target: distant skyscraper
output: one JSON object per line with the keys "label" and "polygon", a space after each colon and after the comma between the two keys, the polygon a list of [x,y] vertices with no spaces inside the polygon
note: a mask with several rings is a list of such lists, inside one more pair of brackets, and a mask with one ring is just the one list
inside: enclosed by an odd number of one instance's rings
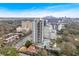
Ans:
{"label": "distant skyscraper", "polygon": [[48,23],[48,20],[44,20],[44,25],[45,27]]}
{"label": "distant skyscraper", "polygon": [[34,43],[42,43],[43,41],[43,32],[44,24],[44,20],[42,19],[38,19],[40,18],[36,19],[33,21],[33,39]]}

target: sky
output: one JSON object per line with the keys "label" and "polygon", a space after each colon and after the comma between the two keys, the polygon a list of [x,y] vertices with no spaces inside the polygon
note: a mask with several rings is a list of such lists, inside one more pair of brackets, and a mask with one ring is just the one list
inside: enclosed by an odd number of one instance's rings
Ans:
{"label": "sky", "polygon": [[79,17],[79,4],[77,3],[0,3],[0,17],[42,17],[49,16],[62,17],[66,16],[69,17],[74,17],[72,18],[77,17]]}

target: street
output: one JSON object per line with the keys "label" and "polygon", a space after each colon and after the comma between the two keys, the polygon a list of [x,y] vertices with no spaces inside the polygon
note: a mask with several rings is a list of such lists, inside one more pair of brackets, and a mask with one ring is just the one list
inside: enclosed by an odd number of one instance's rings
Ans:
{"label": "street", "polygon": [[26,43],[26,41],[31,39],[31,34],[22,39],[17,43],[16,42],[15,48],[19,49],[21,47]]}

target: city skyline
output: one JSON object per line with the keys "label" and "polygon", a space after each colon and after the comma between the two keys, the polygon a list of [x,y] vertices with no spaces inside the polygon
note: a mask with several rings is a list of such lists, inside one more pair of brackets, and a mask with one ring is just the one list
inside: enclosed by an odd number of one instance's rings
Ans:
{"label": "city skyline", "polygon": [[79,7],[78,8],[79,4],[75,3],[77,4],[73,3],[4,3],[6,4],[2,3],[0,5],[0,17],[40,17],[49,16],[62,17],[66,16],[69,17],[74,17],[72,18],[76,17],[79,17],[79,11],[78,13]]}

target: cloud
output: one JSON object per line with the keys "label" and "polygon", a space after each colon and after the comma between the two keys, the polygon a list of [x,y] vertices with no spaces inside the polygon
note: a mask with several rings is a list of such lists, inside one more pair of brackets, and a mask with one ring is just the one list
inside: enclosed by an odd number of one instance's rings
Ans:
{"label": "cloud", "polygon": [[53,16],[60,17],[65,17],[63,16],[72,17],[74,18],[75,17],[79,17],[79,11],[74,9],[75,10],[68,10],[56,12],[53,13]]}
{"label": "cloud", "polygon": [[[58,8],[65,7],[62,5],[56,5],[54,6],[49,6],[45,9],[49,9]],[[70,5],[65,5],[68,6]]]}
{"label": "cloud", "polygon": [[77,9],[73,9],[61,11],[56,11],[42,10],[30,10],[26,11],[28,10],[20,11],[12,11],[5,9],[0,9],[0,17],[42,17],[49,16],[62,17],[66,16],[69,17],[79,17],[79,11]]}
{"label": "cloud", "polygon": [[[57,9],[61,8],[65,8],[66,9],[68,7],[72,8],[69,6],[75,5],[73,4],[59,4],[61,5],[49,6],[45,9],[53,9],[57,8]],[[77,5],[79,6],[78,4],[74,4]]]}

